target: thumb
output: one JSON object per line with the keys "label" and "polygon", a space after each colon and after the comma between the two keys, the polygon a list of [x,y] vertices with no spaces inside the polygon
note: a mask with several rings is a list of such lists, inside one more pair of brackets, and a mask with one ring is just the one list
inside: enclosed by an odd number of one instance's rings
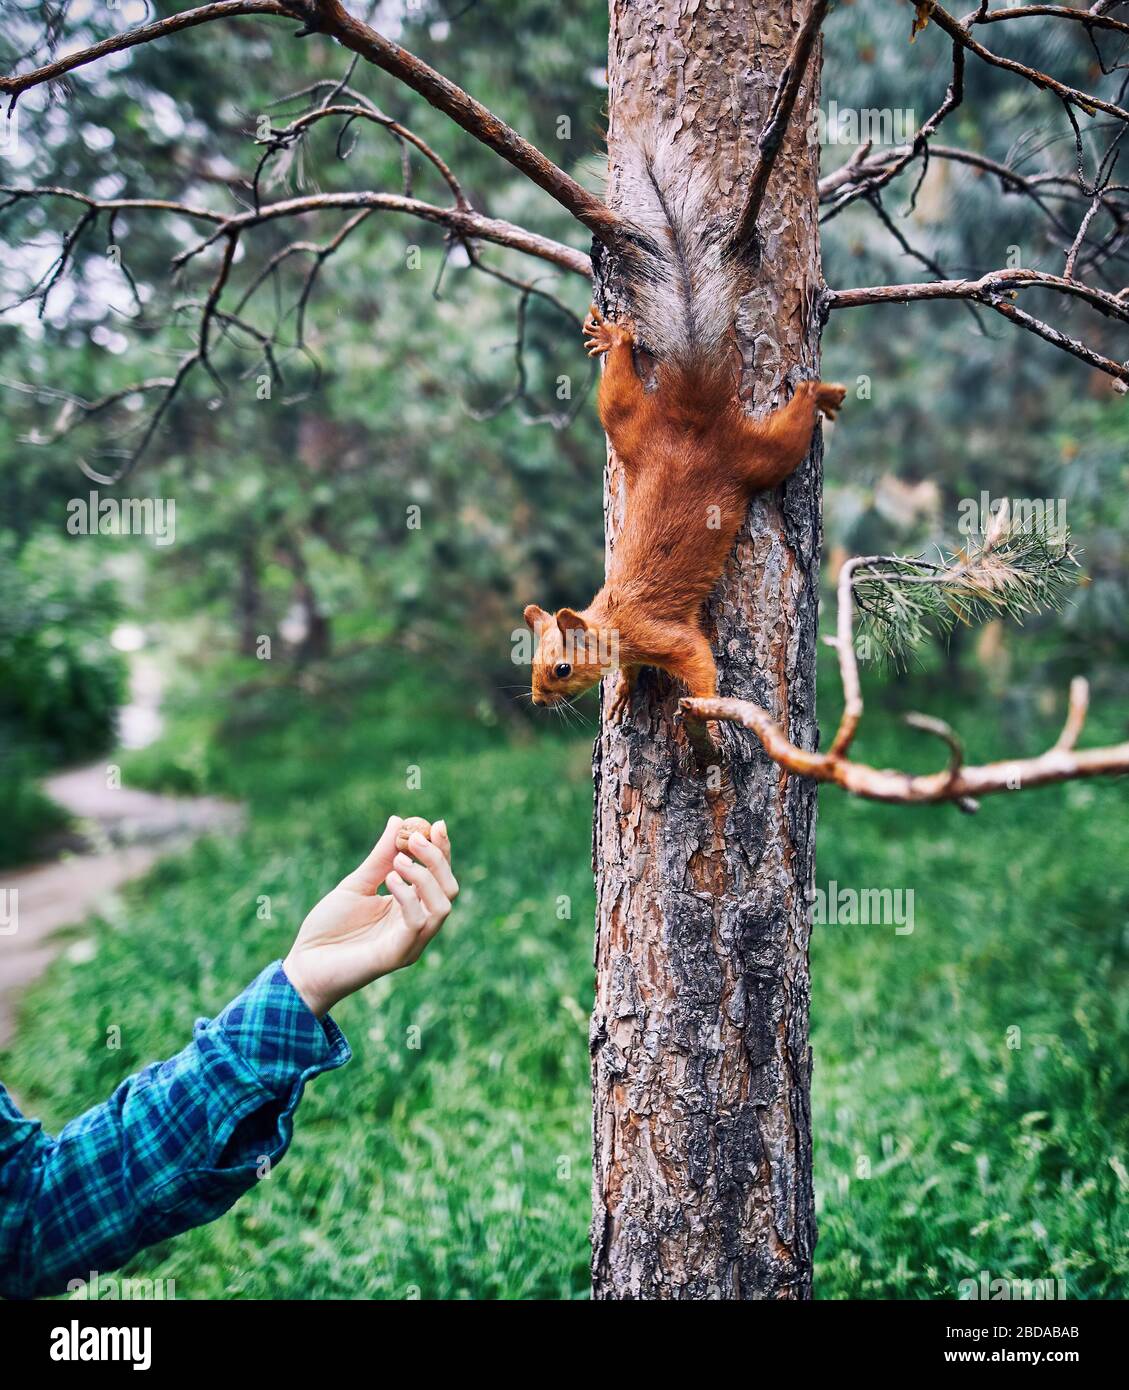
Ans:
{"label": "thumb", "polygon": [[396,835],[402,823],[401,817],[391,815],[380,838],[360,865],[342,880],[342,885],[358,893],[374,894],[383,883],[392,866],[396,851]]}

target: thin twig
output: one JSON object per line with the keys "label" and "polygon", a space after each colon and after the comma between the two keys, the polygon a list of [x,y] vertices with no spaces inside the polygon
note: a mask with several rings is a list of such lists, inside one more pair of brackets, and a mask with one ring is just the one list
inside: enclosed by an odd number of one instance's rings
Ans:
{"label": "thin twig", "polygon": [[172,200],[152,198],[120,198],[98,199],[73,189],[51,185],[27,187],[0,185],[0,192],[22,200],[54,197],[75,201],[95,211],[148,210],[170,212],[213,225],[214,231],[174,260],[178,267],[223,237],[271,221],[325,210],[365,208],[402,213],[444,226],[462,237],[488,241],[532,255],[589,280],[592,276],[591,260],[586,254],[501,219],[492,218],[465,207],[444,208],[423,201],[394,194],[366,190],[291,198],[240,213],[228,213]]}
{"label": "thin twig", "polygon": [[11,97],[9,112],[21,94],[32,87],[56,80],[79,68],[112,54],[159,39],[171,34],[209,22],[227,18],[259,15],[293,17],[285,6],[277,0],[217,0],[217,2],[172,15],[150,24],[127,30],[22,74],[0,77],[0,92]]}
{"label": "thin twig", "polygon": [[1109,317],[1129,323],[1129,302],[1105,291],[1095,289],[1068,278],[1019,268],[992,271],[974,280],[944,280],[829,291],[825,301],[827,311],[878,304],[905,303],[927,300],[970,300],[984,305],[1052,344],[1111,376],[1121,383],[1129,385],[1129,364],[1113,360],[1018,308],[1011,298],[1012,292],[1032,288],[1050,289],[1078,298]]}
{"label": "thin twig", "polygon": [[1070,106],[1075,106],[1091,116],[1096,110],[1111,115],[1123,122],[1129,122],[1129,111],[1100,97],[1064,83],[1046,73],[1013,59],[996,53],[975,39],[971,31],[934,0],[927,0],[929,17],[938,27],[963,48],[988,64],[1022,77],[1041,90],[1048,91]]}
{"label": "thin twig", "polygon": [[589,192],[468,93],[415,56],[348,13],[338,0],[310,0],[303,6],[308,25],[337,39],[342,45],[406,84],[549,194],[606,245],[616,246],[623,240],[624,223],[600,198]]}

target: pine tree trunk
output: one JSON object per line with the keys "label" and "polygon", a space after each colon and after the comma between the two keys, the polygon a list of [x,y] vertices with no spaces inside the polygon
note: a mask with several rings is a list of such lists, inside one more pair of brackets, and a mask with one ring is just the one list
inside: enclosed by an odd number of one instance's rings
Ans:
{"label": "pine tree trunk", "polygon": [[[597,1299],[810,1298],[814,1219],[811,1165],[808,935],[806,893],[813,879],[815,800],[812,786],[786,777],[764,755],[753,737],[726,725],[720,789],[697,768],[674,716],[678,693],[665,677],[648,673],[627,728],[604,728],[595,751],[594,865],[597,877],[597,995],[592,1030],[594,1105],[593,1285]],[[634,122],[657,115],[675,122],[687,158],[716,170],[717,209],[736,211],[775,86],[804,8],[804,0],[725,0],[709,5],[673,0],[610,0],[610,194],[616,200],[617,151]],[[782,490],[756,498],[707,614],[723,694],[750,699],[771,709],[801,746],[815,747],[815,659],[822,471],[818,447]],[[787,399],[797,379],[818,369],[820,270],[817,210],[818,152],[811,114],[818,96],[818,48],[760,214],[764,248],[753,291],[742,303],[736,327],[745,366],[742,394],[750,411],[760,414]],[[619,468],[612,458],[605,479],[607,545],[613,548],[621,518]],[[617,267],[603,258],[597,291],[612,312],[618,308]]]}

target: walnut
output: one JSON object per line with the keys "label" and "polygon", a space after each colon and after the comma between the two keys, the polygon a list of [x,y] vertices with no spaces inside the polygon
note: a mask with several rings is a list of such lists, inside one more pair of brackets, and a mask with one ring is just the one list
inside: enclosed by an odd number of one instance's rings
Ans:
{"label": "walnut", "polygon": [[431,837],[431,824],[423,817],[413,816],[405,819],[397,832],[396,841],[396,846],[399,851],[407,852],[409,839],[414,832],[418,831],[429,841]]}

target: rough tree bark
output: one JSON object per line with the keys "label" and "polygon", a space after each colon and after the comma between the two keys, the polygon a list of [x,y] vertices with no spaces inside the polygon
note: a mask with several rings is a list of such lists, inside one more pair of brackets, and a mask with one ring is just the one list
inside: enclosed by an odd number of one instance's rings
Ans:
{"label": "rough tree bark", "polygon": [[[593,1286],[597,1299],[810,1298],[814,1219],[811,1167],[808,932],[805,895],[813,877],[815,796],[812,785],[781,774],[751,736],[726,727],[717,790],[695,764],[675,716],[678,693],[663,676],[652,675],[627,728],[604,728],[595,751],[594,867],[597,875],[596,1002],[592,1026],[594,1105]],[[610,0],[610,197],[616,207],[618,151],[635,121],[655,116],[674,122],[686,158],[714,169],[718,213],[736,217],[759,135],[804,7],[802,0]],[[756,499],[709,609],[722,692],[763,702],[804,747],[815,747],[815,654],[821,495],[819,443],[783,489]],[[818,149],[811,114],[818,97],[818,47],[762,206],[760,264],[737,321],[746,408],[760,414],[787,399],[798,377],[817,373],[822,283],[817,220]],[[621,512],[619,468],[612,457],[604,484],[607,545],[614,548]],[[598,290],[614,313],[619,267],[598,255]]]}

